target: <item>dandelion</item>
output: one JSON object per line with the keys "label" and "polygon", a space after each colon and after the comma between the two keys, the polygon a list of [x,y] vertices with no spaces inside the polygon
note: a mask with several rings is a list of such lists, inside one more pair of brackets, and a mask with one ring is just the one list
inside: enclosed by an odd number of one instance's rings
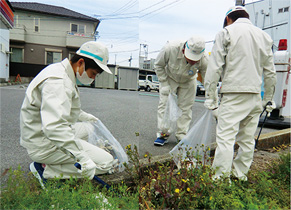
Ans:
{"label": "dandelion", "polygon": [[185,183],[188,182],[184,179],[181,180]]}
{"label": "dandelion", "polygon": [[175,193],[179,193],[181,191],[179,189],[175,189]]}
{"label": "dandelion", "polygon": [[208,199],[211,201],[212,200],[212,196]]}
{"label": "dandelion", "polygon": [[188,186],[187,191],[190,192],[190,188]]}
{"label": "dandelion", "polygon": [[179,175],[180,175],[180,172],[176,173]]}
{"label": "dandelion", "polygon": [[145,159],[148,155],[146,154],[144,155]]}

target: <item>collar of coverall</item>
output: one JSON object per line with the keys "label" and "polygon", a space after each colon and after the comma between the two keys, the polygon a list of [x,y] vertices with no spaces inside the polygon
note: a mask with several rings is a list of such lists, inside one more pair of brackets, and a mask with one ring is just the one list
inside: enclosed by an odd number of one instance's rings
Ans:
{"label": "collar of coverall", "polygon": [[76,79],[73,68],[72,67],[67,57],[66,59],[65,59],[61,62],[65,69],[65,70],[67,73],[69,77],[75,86],[76,84]]}

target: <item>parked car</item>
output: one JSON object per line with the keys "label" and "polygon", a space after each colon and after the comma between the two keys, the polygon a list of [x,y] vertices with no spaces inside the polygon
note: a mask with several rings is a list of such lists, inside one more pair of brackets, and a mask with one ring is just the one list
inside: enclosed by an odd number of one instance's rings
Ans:
{"label": "parked car", "polygon": [[196,96],[201,95],[205,95],[205,89],[203,85],[200,81],[197,80],[197,85]]}

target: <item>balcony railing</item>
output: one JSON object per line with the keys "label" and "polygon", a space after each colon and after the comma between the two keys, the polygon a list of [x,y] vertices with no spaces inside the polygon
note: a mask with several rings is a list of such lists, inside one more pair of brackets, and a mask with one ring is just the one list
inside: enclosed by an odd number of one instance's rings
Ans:
{"label": "balcony railing", "polygon": [[66,46],[69,47],[79,47],[84,43],[88,41],[93,41],[95,40],[94,35],[90,34],[77,33],[73,32],[67,32],[66,41]]}

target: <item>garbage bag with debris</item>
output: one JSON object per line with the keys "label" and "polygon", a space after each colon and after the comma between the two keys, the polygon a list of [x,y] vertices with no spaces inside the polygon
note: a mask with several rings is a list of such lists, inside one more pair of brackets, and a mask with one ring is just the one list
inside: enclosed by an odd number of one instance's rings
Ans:
{"label": "garbage bag with debris", "polygon": [[116,166],[113,170],[113,172],[121,172],[125,169],[123,164],[124,162],[128,163],[128,158],[124,150],[120,144],[114,137],[104,124],[99,120],[95,122],[81,122],[82,124],[81,129],[75,130],[77,131],[79,136],[81,135],[85,136],[85,139],[88,139],[88,142],[102,149],[103,149],[109,153],[113,156],[113,158],[118,160],[118,164],[116,164]]}
{"label": "garbage bag with debris", "polygon": [[169,152],[172,157],[178,168],[181,168],[181,162],[186,161],[195,167],[197,162],[196,156],[200,156],[200,161],[204,161],[205,155],[209,156],[210,154],[209,148],[213,147],[214,140],[212,140],[213,118],[212,111],[207,109],[204,113],[200,119],[195,122],[185,137]]}
{"label": "garbage bag with debris", "polygon": [[168,98],[164,114],[163,118],[161,122],[160,128],[163,133],[165,133],[170,134],[175,132],[177,126],[177,122],[178,118],[182,115],[182,110],[178,107],[177,102],[177,95],[174,93],[170,93],[168,97]]}

